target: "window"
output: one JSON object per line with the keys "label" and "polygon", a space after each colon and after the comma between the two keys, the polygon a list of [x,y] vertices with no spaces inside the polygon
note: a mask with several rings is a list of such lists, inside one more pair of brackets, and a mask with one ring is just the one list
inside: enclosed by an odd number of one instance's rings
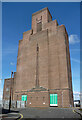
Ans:
{"label": "window", "polygon": [[38,100],[38,97],[36,97],[36,100]]}
{"label": "window", "polygon": [[46,97],[43,97],[43,102],[45,98]]}
{"label": "window", "polygon": [[6,91],[9,91],[9,88],[6,88]]}
{"label": "window", "polygon": [[37,23],[37,32],[41,31],[42,29],[42,22],[38,22],[40,23]]}
{"label": "window", "polygon": [[22,95],[21,100],[23,101],[27,101],[27,95]]}
{"label": "window", "polygon": [[50,94],[50,106],[57,106],[58,101],[57,100],[57,94]]}

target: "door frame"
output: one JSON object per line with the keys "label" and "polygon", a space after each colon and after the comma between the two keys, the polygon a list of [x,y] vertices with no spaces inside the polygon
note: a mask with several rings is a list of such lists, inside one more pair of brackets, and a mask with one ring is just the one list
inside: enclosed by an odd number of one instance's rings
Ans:
{"label": "door frame", "polygon": [[50,104],[50,99],[49,102],[50,107],[58,107],[58,94],[56,93],[50,93],[49,96],[49,100],[50,98],[50,94],[57,94],[57,104]]}

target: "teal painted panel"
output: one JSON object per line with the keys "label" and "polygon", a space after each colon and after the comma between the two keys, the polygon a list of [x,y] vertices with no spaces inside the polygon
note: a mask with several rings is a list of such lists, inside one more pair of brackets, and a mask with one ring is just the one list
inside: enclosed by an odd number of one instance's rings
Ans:
{"label": "teal painted panel", "polygon": [[51,105],[56,104],[57,104],[57,94],[50,94],[50,104],[53,104]]}
{"label": "teal painted panel", "polygon": [[23,101],[27,101],[27,95],[22,95],[21,100]]}

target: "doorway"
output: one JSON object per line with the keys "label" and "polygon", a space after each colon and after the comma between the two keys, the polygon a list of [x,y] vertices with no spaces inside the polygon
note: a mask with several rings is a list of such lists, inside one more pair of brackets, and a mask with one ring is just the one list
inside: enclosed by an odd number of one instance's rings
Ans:
{"label": "doorway", "polygon": [[58,94],[50,94],[50,106],[58,106],[57,95]]}

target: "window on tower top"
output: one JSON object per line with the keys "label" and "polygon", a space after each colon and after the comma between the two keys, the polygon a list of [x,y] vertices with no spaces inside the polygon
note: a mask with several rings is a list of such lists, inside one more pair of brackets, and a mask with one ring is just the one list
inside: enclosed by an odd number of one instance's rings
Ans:
{"label": "window on tower top", "polygon": [[37,28],[37,32],[41,31],[42,29],[42,15],[40,18],[36,18]]}
{"label": "window on tower top", "polygon": [[42,29],[42,22],[38,22],[40,23],[37,23],[37,32],[41,31]]}

